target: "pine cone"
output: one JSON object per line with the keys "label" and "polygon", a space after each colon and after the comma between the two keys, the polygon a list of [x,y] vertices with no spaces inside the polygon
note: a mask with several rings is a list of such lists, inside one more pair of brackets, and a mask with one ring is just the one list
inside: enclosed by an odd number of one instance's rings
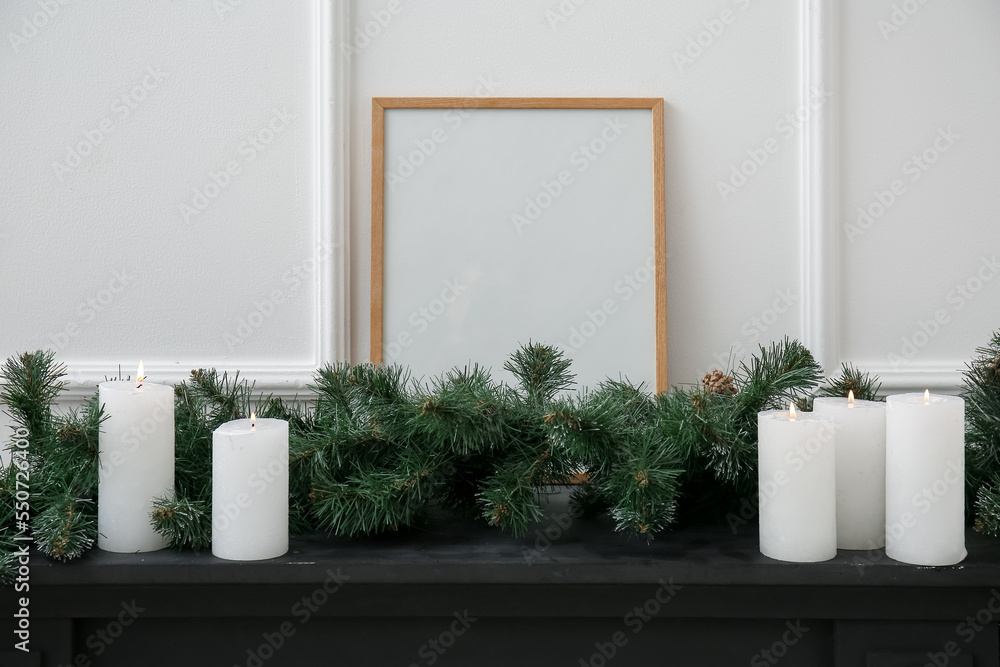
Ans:
{"label": "pine cone", "polygon": [[988,377],[993,381],[1000,382],[1000,355],[992,360],[988,367],[989,371]]}
{"label": "pine cone", "polygon": [[725,374],[721,371],[717,369],[710,373],[706,373],[702,380],[705,390],[709,393],[724,395],[736,395],[737,389],[733,383],[733,377]]}

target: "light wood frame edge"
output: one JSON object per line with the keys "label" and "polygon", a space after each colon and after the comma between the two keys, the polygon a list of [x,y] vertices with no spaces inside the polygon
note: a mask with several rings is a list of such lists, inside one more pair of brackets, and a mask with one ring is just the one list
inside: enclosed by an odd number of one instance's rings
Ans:
{"label": "light wood frame edge", "polygon": [[665,190],[664,105],[663,99],[658,99],[652,108],[653,156],[654,233],[655,279],[655,373],[656,391],[660,393],[668,390],[667,337],[666,225]]}
{"label": "light wood frame edge", "polygon": [[383,287],[384,281],[383,252],[384,238],[383,234],[384,184],[384,113],[385,107],[381,103],[381,98],[373,98],[372,109],[372,187],[371,210],[371,302],[370,325],[370,358],[372,363],[382,363],[383,335]]}
{"label": "light wood frame edge", "polygon": [[383,215],[384,199],[384,113],[386,109],[411,108],[580,109],[650,109],[652,114],[655,277],[655,370],[656,392],[668,390],[667,369],[666,249],[666,237],[664,125],[664,103],[662,98],[541,98],[433,97],[377,97],[372,99],[372,125],[371,280],[370,358],[372,363],[382,363],[384,275],[383,253],[384,235]]}

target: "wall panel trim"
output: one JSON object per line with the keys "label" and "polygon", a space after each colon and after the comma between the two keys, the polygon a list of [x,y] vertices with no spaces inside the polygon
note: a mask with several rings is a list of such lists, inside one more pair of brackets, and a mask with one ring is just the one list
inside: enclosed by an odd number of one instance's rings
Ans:
{"label": "wall panel trim", "polygon": [[800,291],[802,295],[801,338],[828,374],[839,368],[839,292],[837,240],[836,231],[839,216],[838,149],[839,144],[837,67],[838,57],[838,20],[836,0],[807,0],[801,5],[800,24],[800,77],[799,103],[806,109],[816,90],[828,91],[831,95],[818,109],[812,109],[808,120],[804,123],[800,141],[799,215],[800,219]]}
{"label": "wall panel trim", "polygon": [[[313,180],[314,199],[312,203],[313,247],[320,248],[328,259],[321,267],[311,321],[298,324],[312,328],[312,357],[292,363],[286,361],[262,364],[244,364],[204,358],[197,365],[240,372],[241,376],[255,382],[257,390],[285,398],[304,395],[317,367],[327,362],[348,359],[350,346],[349,231],[349,119],[350,63],[341,46],[350,43],[350,3],[339,0],[314,0],[313,15],[314,100],[319,107],[313,134],[316,138]],[[107,374],[117,371],[119,361],[88,360],[81,362],[63,359],[68,367],[66,402],[75,403],[91,396]],[[152,382],[174,384],[186,379],[192,369],[175,364],[147,363],[145,369]],[[122,374],[134,375],[135,369],[122,367]]]}
{"label": "wall panel trim", "polygon": [[800,17],[800,104],[807,104],[815,89],[831,92],[829,99],[804,123],[800,147],[800,288],[802,296],[801,340],[813,353],[828,375],[837,373],[842,362],[849,362],[881,377],[883,393],[928,389],[953,393],[960,384],[965,360],[931,362],[898,368],[882,363],[875,365],[866,364],[864,359],[844,359],[839,344],[841,325],[840,316],[841,292],[840,235],[840,147],[843,140],[840,129],[840,7],[842,0],[806,0],[802,5]]}

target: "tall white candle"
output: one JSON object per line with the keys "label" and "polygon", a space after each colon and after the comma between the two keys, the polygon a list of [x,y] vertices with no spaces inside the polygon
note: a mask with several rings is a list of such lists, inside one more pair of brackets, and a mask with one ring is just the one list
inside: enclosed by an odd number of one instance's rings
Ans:
{"label": "tall white candle", "polygon": [[168,546],[166,540],[152,528],[150,516],[154,499],[172,494],[174,483],[174,387],[144,382],[141,361],[136,381],[110,381],[99,384],[99,399],[107,419],[102,423],[99,438],[98,547],[106,551],[127,553],[154,551]]}
{"label": "tall white candle", "polygon": [[848,398],[821,397],[815,399],[813,410],[816,414],[828,415],[833,419],[835,430],[837,511],[837,545],[839,549],[860,550],[876,549],[885,546],[885,459],[886,403],[875,401],[855,400],[852,393]]}
{"label": "tall white candle", "polygon": [[278,557],[288,550],[288,422],[283,420],[251,418],[226,422],[213,433],[212,552],[217,557],[232,560],[257,560]]}
{"label": "tall white candle", "polygon": [[964,436],[964,400],[960,397],[925,394],[889,395],[887,403],[886,472],[886,554],[893,559],[917,565],[953,565],[965,559],[964,483],[965,479]]}
{"label": "tall white candle", "polygon": [[837,554],[834,432],[832,418],[812,413],[797,413],[791,405],[789,411],[767,411],[758,414],[758,450],[760,549],[763,555],[779,560],[797,562],[815,562],[831,559]]}

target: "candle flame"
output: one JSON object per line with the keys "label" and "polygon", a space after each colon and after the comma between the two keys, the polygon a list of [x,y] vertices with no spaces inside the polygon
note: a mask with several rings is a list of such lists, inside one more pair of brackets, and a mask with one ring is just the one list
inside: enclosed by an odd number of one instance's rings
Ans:
{"label": "candle flame", "polygon": [[926,405],[929,405],[930,397],[929,389],[925,389],[924,396],[924,401]]}
{"label": "candle flame", "polygon": [[138,367],[136,378],[137,385],[136,386],[137,389],[141,388],[142,385],[146,378],[144,371],[144,365],[142,360],[140,360]]}
{"label": "candle flame", "polygon": [[256,430],[256,423],[255,425],[256,420],[256,416],[255,412],[251,412],[251,430]]}
{"label": "candle flame", "polygon": [[789,417],[790,421],[795,421],[796,419],[796,411],[794,405],[794,404],[791,400],[789,403]]}
{"label": "candle flame", "polygon": [[854,407],[855,397],[854,398],[853,390],[850,390],[848,396],[848,403],[849,407]]}

